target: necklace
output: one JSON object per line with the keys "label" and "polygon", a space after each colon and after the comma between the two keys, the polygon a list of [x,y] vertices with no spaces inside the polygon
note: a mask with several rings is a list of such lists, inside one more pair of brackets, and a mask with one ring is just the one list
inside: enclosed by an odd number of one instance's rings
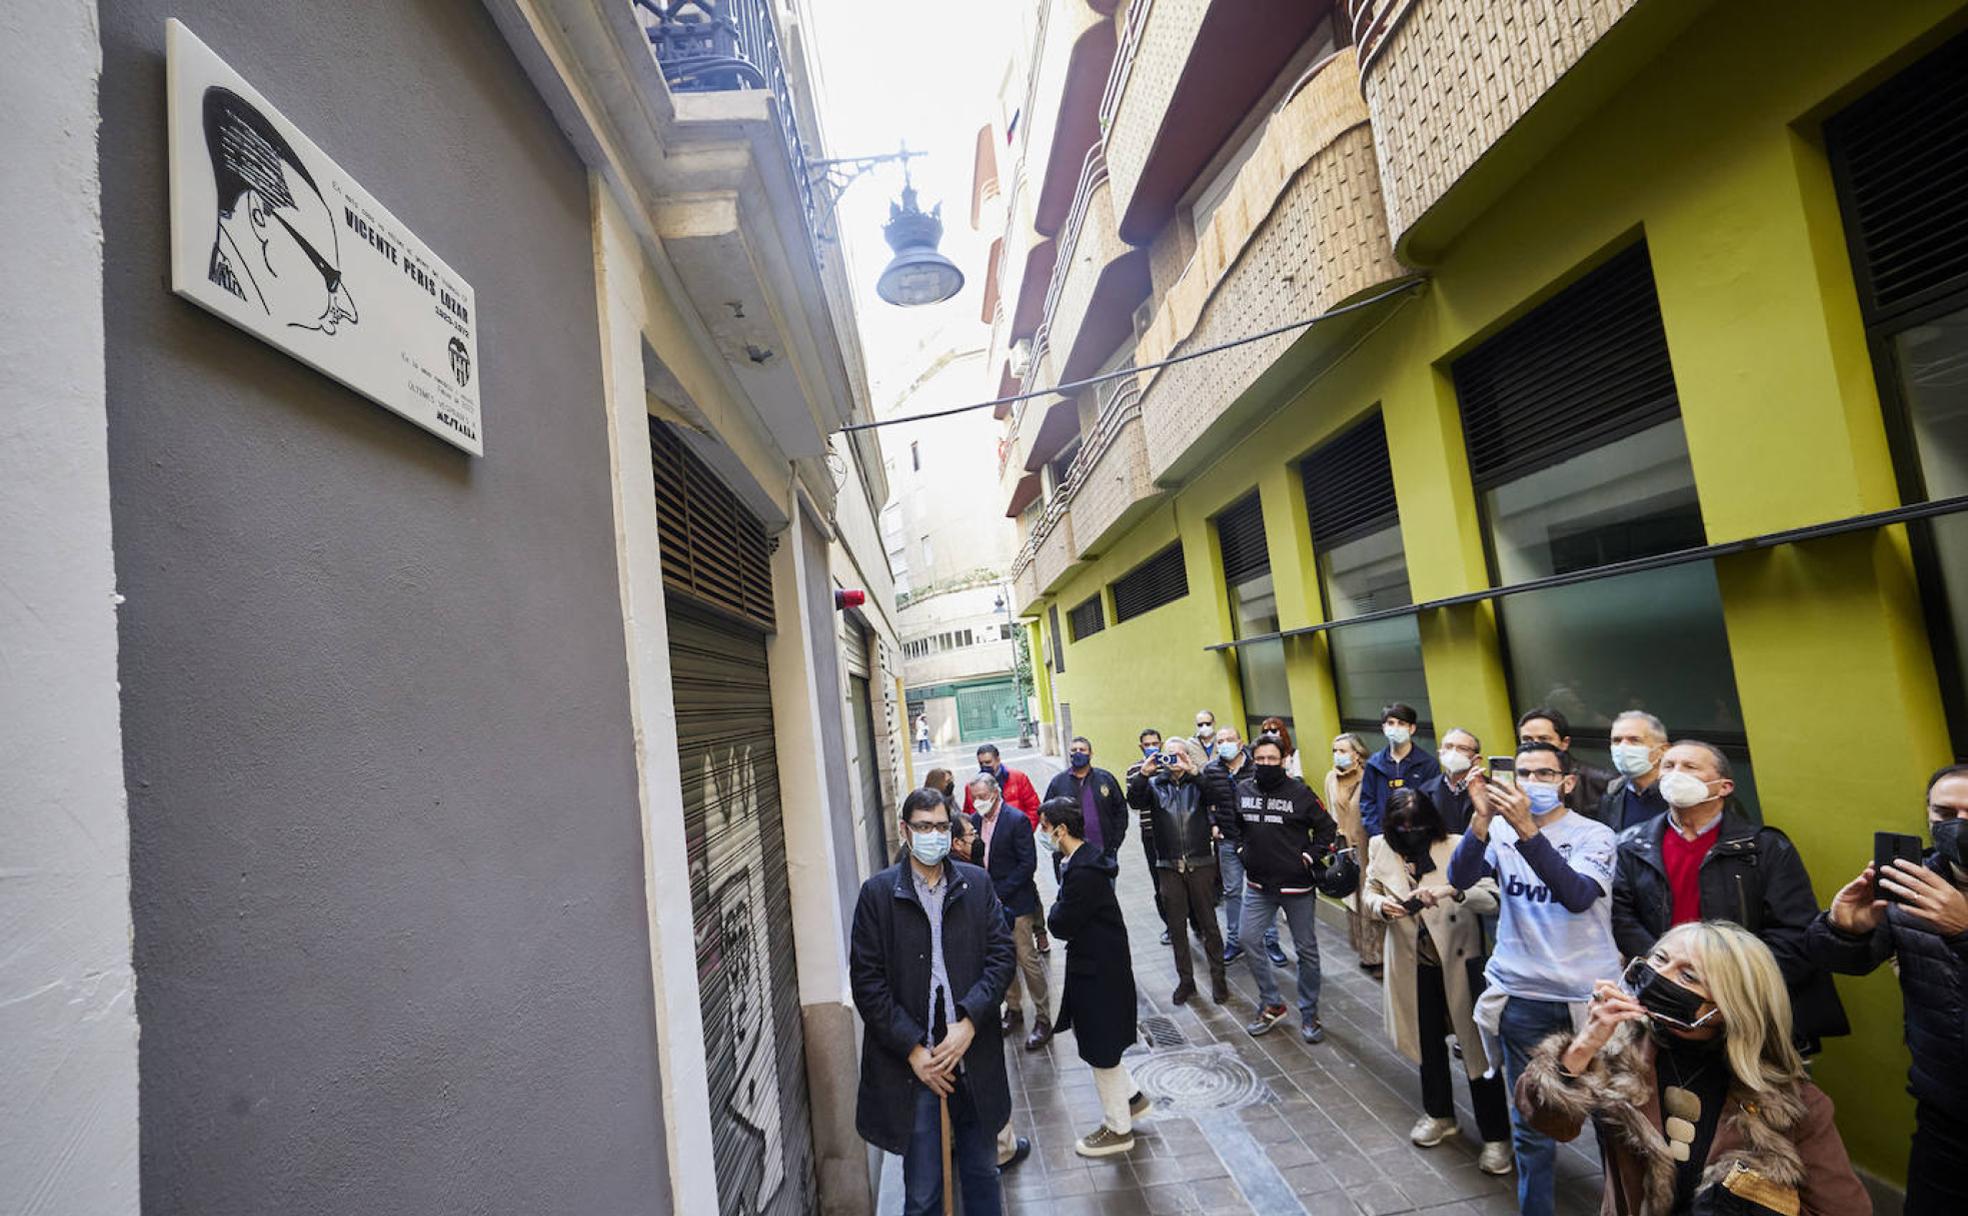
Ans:
{"label": "necklace", "polygon": [[1713,1057],[1704,1059],[1700,1065],[1685,1074],[1674,1052],[1663,1047],[1655,1053],[1657,1066],[1665,1066],[1665,1071],[1672,1074],[1668,1084],[1662,1086],[1663,1131],[1671,1157],[1678,1163],[1689,1162],[1701,1119],[1703,1104],[1699,1095],[1691,1088],[1713,1064]]}

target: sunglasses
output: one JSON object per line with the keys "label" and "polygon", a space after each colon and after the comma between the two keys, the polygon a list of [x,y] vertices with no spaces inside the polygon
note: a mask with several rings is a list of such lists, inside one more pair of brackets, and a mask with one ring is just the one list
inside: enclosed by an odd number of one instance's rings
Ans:
{"label": "sunglasses", "polygon": [[326,290],[332,295],[341,288],[342,272],[323,258],[316,248],[276,211],[269,211],[272,216],[289,234],[311,261],[322,276]]}

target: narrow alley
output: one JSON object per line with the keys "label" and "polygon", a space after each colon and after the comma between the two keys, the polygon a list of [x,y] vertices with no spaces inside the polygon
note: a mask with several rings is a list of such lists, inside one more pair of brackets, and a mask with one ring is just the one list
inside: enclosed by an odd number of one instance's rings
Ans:
{"label": "narrow alley", "polygon": [[[1176,983],[1172,953],[1159,942],[1160,928],[1138,849],[1131,840],[1122,848],[1119,890],[1128,920],[1143,1043],[1128,1056],[1129,1067],[1155,1109],[1136,1125],[1137,1148],[1123,1156],[1090,1161],[1075,1154],[1072,1142],[1100,1119],[1091,1071],[1079,1059],[1069,1030],[1035,1053],[1007,1047],[1015,1131],[1033,1142],[1032,1157],[1004,1176],[1008,1212],[1029,1216],[1109,1216],[1174,1213],[1347,1216],[1411,1213],[1452,1216],[1515,1213],[1515,1177],[1481,1174],[1466,1088],[1456,1084],[1461,1135],[1429,1150],[1411,1146],[1406,1134],[1421,1110],[1415,1068],[1393,1050],[1382,1027],[1380,982],[1361,969],[1338,919],[1320,923],[1325,1042],[1307,1046],[1287,1027],[1255,1040],[1242,1027],[1256,1004],[1255,984],[1242,960],[1229,966],[1233,1002],[1220,1009],[1201,995],[1178,1009],[1168,1001]],[[1588,1137],[1560,1152],[1558,1197],[1561,1214],[1598,1211],[1599,1166]],[[1003,758],[1041,789],[1061,770],[1056,758],[1010,749]],[[976,767],[969,752],[937,752],[916,756],[917,774],[941,766],[963,775]],[[882,1216],[901,1212],[900,1158],[886,1160]],[[1048,866],[1040,865],[1038,881],[1048,907],[1056,892]],[[1056,943],[1049,959],[1057,993],[1065,949]]]}

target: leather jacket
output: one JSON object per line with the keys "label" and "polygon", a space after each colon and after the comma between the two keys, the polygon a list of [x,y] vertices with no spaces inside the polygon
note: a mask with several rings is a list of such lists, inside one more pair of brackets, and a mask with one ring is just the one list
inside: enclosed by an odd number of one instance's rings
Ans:
{"label": "leather jacket", "polygon": [[1129,778],[1127,801],[1139,814],[1145,834],[1153,841],[1156,867],[1185,871],[1217,859],[1202,782],[1194,776],[1180,782],[1171,781],[1164,772],[1147,779],[1137,772]]}

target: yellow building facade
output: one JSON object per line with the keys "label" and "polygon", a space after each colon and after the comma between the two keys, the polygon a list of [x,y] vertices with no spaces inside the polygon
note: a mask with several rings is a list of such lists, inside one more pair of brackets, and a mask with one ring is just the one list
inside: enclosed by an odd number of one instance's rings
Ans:
{"label": "yellow building facade", "polygon": [[[1125,358],[1142,372],[1009,408],[1004,488],[1025,545],[1013,572],[1050,739],[1083,733],[1110,759],[1132,753],[1140,729],[1182,730],[1201,707],[1240,727],[1272,713],[1289,719],[1314,782],[1333,734],[1377,731],[1381,703],[1416,702],[1428,737],[1462,726],[1504,752],[1518,712],[1546,703],[1569,714],[1580,754],[1600,757],[1613,714],[1637,706],[1726,749],[1742,775],[1745,805],[1795,840],[1823,902],[1870,859],[1874,830],[1924,833],[1924,780],[1964,748],[1954,555],[1968,550],[1953,504],[1954,406],[1968,416],[1968,257],[1956,266],[1968,171],[1933,159],[1949,103],[1933,99],[1962,62],[1968,10],[1951,3],[1424,1],[1358,4],[1304,37],[1319,44],[1186,170],[1167,116],[1204,69],[1156,42],[1183,34],[1206,54],[1217,4],[1138,0],[1111,8],[1112,53],[1094,150],[1109,166],[1078,224],[1112,219],[1119,253],[1074,228],[1011,235],[1002,263],[992,386],[1038,393]],[[1815,1066],[1855,1159],[1884,1178],[1901,1178],[1912,1121],[1898,987],[1884,972],[1839,984],[1855,1033],[1829,1042]],[[1107,301],[1130,316],[1118,351],[1060,351],[1055,335],[1100,333],[1099,318],[1053,316],[1066,301],[1101,309],[1101,290],[1049,292],[1044,310],[1019,307],[1030,247],[1049,242],[1056,280],[1145,249],[1148,290]],[[1156,370],[1147,366],[1343,306],[1333,320]],[[1004,177],[1042,195],[1048,153],[1027,148]],[[1914,141],[1934,168],[1911,176],[1900,140]]]}

